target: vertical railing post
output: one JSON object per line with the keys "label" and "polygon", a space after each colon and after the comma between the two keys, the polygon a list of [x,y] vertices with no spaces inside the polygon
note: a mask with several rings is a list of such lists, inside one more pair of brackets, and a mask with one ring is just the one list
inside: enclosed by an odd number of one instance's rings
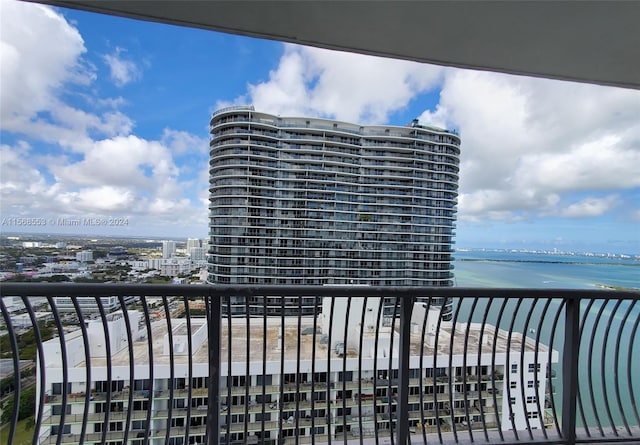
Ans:
{"label": "vertical railing post", "polygon": [[578,388],[578,362],[580,343],[579,333],[580,315],[580,300],[577,298],[565,298],[565,332],[562,365],[562,430],[563,440],[565,444],[574,444],[576,439],[577,402]]}
{"label": "vertical railing post", "polygon": [[20,399],[21,391],[19,353],[18,342],[16,336],[16,332],[13,328],[10,315],[1,297],[0,298],[0,311],[6,325],[11,348],[13,363],[13,379],[14,387],[13,408],[13,412],[11,416],[11,423],[8,435],[8,443],[12,443],[17,431],[18,415],[20,404]]}
{"label": "vertical railing post", "polygon": [[214,296],[209,293],[207,303],[208,344],[209,352],[208,358],[209,362],[208,402],[207,423],[208,445],[218,445],[220,434],[220,427],[219,423],[220,415],[220,374],[221,332],[221,298]]}
{"label": "vertical railing post", "polygon": [[[398,368],[398,390],[397,413],[397,424],[396,431],[397,445],[406,445],[408,442],[409,426],[409,408],[408,404],[409,386],[410,352],[411,318],[415,296],[408,296],[400,299],[399,353]],[[389,376],[390,380],[393,377]],[[392,422],[392,415],[390,417]]]}

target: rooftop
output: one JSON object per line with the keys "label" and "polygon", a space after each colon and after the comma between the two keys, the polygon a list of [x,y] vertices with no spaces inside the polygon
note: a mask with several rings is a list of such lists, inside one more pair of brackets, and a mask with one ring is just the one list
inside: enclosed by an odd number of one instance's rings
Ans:
{"label": "rooftop", "polygon": [[[322,336],[319,321],[316,327],[316,335],[313,335],[314,321],[312,317],[275,317],[266,319],[266,328],[264,318],[235,318],[223,320],[221,330],[221,362],[227,363],[231,347],[231,357],[233,362],[246,362],[248,345],[249,362],[279,362],[281,358],[281,335],[284,331],[284,361],[305,360],[327,360],[329,354],[326,336]],[[468,324],[457,323],[452,342],[451,323],[442,322],[436,347],[429,346],[435,344],[422,335],[421,326],[415,325],[411,336],[411,356],[420,356],[422,350],[424,357],[449,356],[451,346],[453,355],[464,355],[465,351],[469,355],[477,355],[480,347],[481,353],[492,354],[494,346],[497,354],[506,353],[510,344],[510,351],[520,353],[523,347],[522,334],[512,332],[510,340],[508,331],[500,329],[496,332],[492,325]],[[163,348],[167,327],[166,321],[162,320],[152,323],[153,364],[170,364],[170,356]],[[189,363],[189,357],[193,358],[193,363],[207,363],[209,354],[206,338],[199,346],[194,338],[192,354],[182,355],[174,354],[174,363]],[[149,348],[146,335],[133,343],[134,362],[138,365],[149,363]],[[126,347],[111,356],[111,364],[115,366],[124,366],[129,364],[129,353]],[[383,348],[382,344],[388,344],[392,332],[390,327],[380,327],[378,335],[378,348]],[[183,319],[172,319],[173,333],[186,333],[186,324],[182,324]],[[206,324],[205,318],[191,318],[192,335]],[[534,339],[527,337],[524,346],[524,352],[535,352],[536,346]],[[376,339],[375,333],[363,332],[363,344],[372,344]],[[108,361],[104,358],[92,358],[92,366],[106,366]],[[352,348],[347,348],[346,353],[347,358],[358,358],[357,351]],[[398,345],[399,333],[395,325],[393,335],[393,344]],[[363,358],[371,358],[371,351],[364,346],[363,351]],[[549,352],[545,345],[539,344],[538,353]],[[339,334],[338,338],[332,338],[332,343],[343,342],[344,336]],[[331,351],[331,358],[339,358],[335,351]],[[468,328],[468,341],[462,341]],[[80,362],[78,367],[84,367],[84,362]],[[230,332],[231,341],[227,341]]]}

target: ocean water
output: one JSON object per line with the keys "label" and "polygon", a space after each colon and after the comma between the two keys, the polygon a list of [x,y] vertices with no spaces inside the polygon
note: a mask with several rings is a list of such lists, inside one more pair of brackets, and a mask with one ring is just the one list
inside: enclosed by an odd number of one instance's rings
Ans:
{"label": "ocean water", "polygon": [[[637,407],[640,403],[640,334],[637,324],[640,314],[640,303],[597,300],[591,303],[585,301],[581,306],[581,322],[582,336],[579,346],[578,382],[579,386],[578,424],[590,427],[593,433],[599,434],[599,426],[606,428],[612,425],[624,428],[625,420],[632,424],[637,424]],[[614,286],[640,290],[640,260],[572,255],[557,255],[499,251],[460,251],[455,254],[456,285],[462,287],[484,287],[596,289],[600,286]],[[551,300],[544,315],[546,300],[534,300],[496,299],[490,303],[485,300],[477,304],[474,311],[469,300],[456,301],[454,307],[459,319],[481,322],[486,310],[488,323],[497,324],[504,329],[512,328],[558,350],[560,361],[552,367],[556,373],[554,397],[558,416],[561,411],[563,338],[564,334],[564,313],[560,300]],[[560,314],[555,328],[553,321],[556,314]]]}
{"label": "ocean water", "polygon": [[576,255],[543,254],[501,251],[474,251],[456,251],[454,264],[455,284],[461,287],[516,287],[592,289],[600,285],[616,286],[640,289],[640,260]]}

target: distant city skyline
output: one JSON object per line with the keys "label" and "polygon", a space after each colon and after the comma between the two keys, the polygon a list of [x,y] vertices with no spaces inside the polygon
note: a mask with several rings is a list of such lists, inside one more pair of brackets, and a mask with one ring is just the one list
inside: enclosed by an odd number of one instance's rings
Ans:
{"label": "distant city skyline", "polygon": [[[455,247],[559,250],[630,253],[640,253],[640,118],[640,91],[465,70],[344,53],[50,7],[11,0],[2,0],[0,61],[3,92],[1,99],[0,196],[1,234],[20,231],[165,238],[206,237],[208,228],[208,120],[212,111],[225,105],[252,104],[263,111],[282,116],[308,115],[366,124],[405,125],[418,117],[422,123],[458,130],[462,134],[459,209]],[[29,225],[18,225],[19,218],[29,218]]]}
{"label": "distant city skyline", "polygon": [[[46,243],[46,241],[55,245],[58,239],[68,239],[72,238],[83,239],[90,239],[120,241],[124,244],[128,241],[136,242],[145,241],[159,244],[161,250],[161,242],[167,238],[166,236],[122,236],[103,234],[80,234],[46,233],[8,232],[1,232],[0,239],[5,238],[14,238],[18,237],[20,241],[28,242],[36,239]],[[548,248],[542,247],[508,246],[491,245],[483,246],[465,246],[457,244],[454,249],[454,258],[456,251],[485,251],[508,252],[527,252],[532,253],[589,255],[593,254],[602,255],[631,256],[636,257],[640,256],[640,252],[607,250],[609,251],[570,249],[562,249],[555,247]],[[187,236],[181,237],[172,237],[177,243],[186,245],[187,241],[193,236]],[[203,237],[202,242],[207,241],[208,237]]]}

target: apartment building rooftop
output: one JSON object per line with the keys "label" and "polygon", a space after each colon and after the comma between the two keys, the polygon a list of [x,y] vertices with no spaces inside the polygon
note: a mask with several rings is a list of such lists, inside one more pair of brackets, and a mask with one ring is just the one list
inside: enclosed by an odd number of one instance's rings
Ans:
{"label": "apartment building rooftop", "polygon": [[[264,319],[260,318],[235,318],[223,320],[221,328],[221,362],[227,362],[230,353],[232,362],[246,362],[247,358],[251,362],[277,362],[284,356],[284,361],[342,359],[335,347],[329,348],[327,335],[322,334],[320,322],[316,322],[315,331],[313,317],[276,317]],[[488,324],[472,323],[457,323],[453,331],[451,322],[442,322],[437,333],[437,342],[429,340],[435,334],[423,333],[421,325],[413,323],[410,346],[410,356],[440,357],[467,355],[532,352],[547,353],[548,347],[518,333],[505,331]],[[205,318],[191,318],[192,345],[190,354],[186,336],[188,329],[185,319],[172,319],[173,358],[167,348],[168,336],[167,322],[163,320],[152,323],[151,339],[154,365],[189,363],[207,363],[209,354],[206,337],[207,327]],[[378,359],[398,356],[397,349],[390,353],[389,348],[392,343],[395,350],[399,341],[398,322],[393,326],[381,326],[377,332],[362,332],[362,357],[372,359],[376,353]],[[125,347],[117,351],[113,351],[110,360],[105,357],[91,357],[91,366],[127,366],[130,362],[129,348]],[[149,343],[145,333],[133,341],[133,359],[137,366],[149,364]],[[358,348],[344,346],[344,329],[343,334],[331,337],[332,344],[342,345],[347,359],[358,358]],[[79,330],[66,337],[67,341],[82,335]],[[77,362],[76,367],[85,367],[85,361]]]}

